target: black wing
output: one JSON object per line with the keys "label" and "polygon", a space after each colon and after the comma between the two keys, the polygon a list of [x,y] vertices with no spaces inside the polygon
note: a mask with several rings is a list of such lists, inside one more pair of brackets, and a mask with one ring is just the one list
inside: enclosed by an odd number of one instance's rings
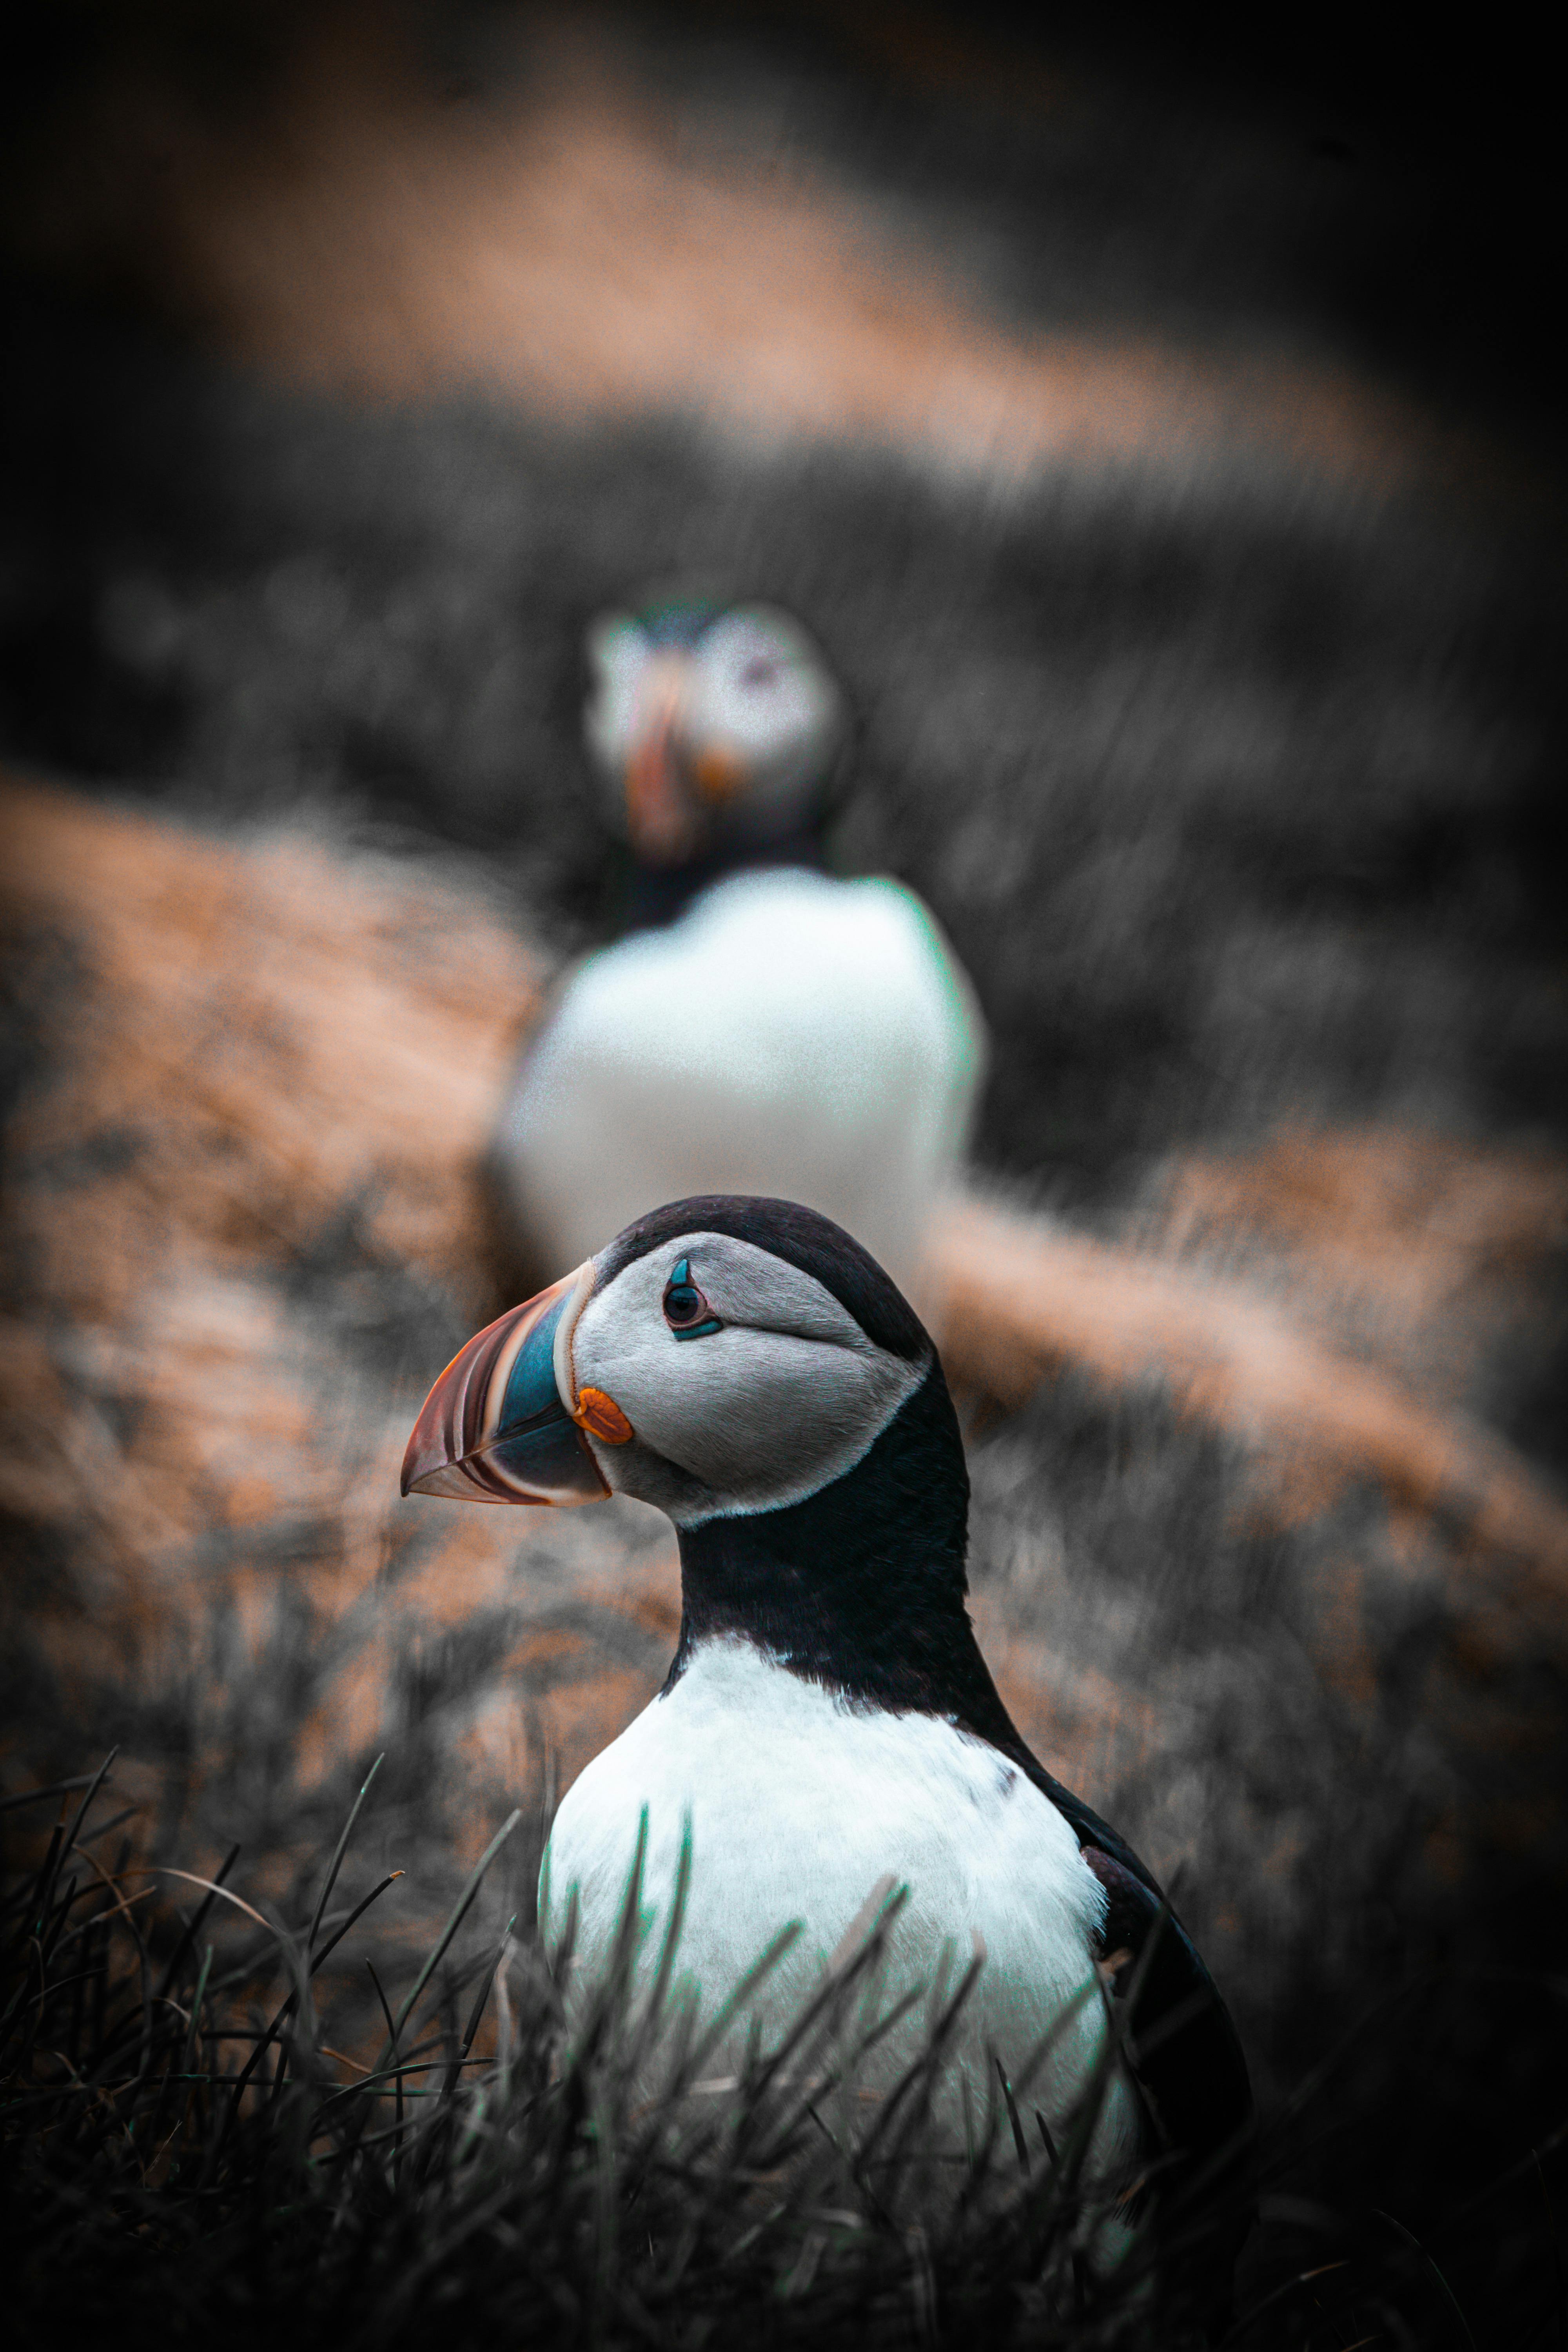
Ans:
{"label": "black wing", "polygon": [[1030,1779],[1066,1818],[1109,1898],[1101,1957],[1125,1950],[1131,1958],[1116,1977],[1117,1992],[1139,1987],[1130,2021],[1134,2071],[1161,2139],[1186,2172],[1217,2165],[1227,2153],[1242,2156],[1252,2126],[1253,2105],[1247,2063],[1229,2013],[1195,1947],[1146,1864],[1110,1826],[1040,1766],[1020,1741],[1017,1747]]}
{"label": "black wing", "polygon": [[1233,2022],[1202,1958],[1147,1866],[1111,1828],[1031,1759],[1030,1777],[1064,1815],[1079,1838],[1081,1853],[1108,1895],[1100,1957],[1129,1954],[1112,1980],[1118,1994],[1132,1994],[1129,2037],[1132,2071],[1161,2146],[1160,2200],[1179,2207],[1185,2190],[1194,2192],[1190,2212],[1172,2215],[1190,2246],[1183,2268],[1190,2291],[1217,2334],[1228,2319],[1234,2263],[1251,2220],[1250,2174],[1254,2113],[1247,2067]]}
{"label": "black wing", "polygon": [[1085,1861],[1107,1891],[1108,1907],[1103,1934],[1103,1954],[1129,1953],[1114,1981],[1119,1993],[1136,1986],[1130,2022],[1133,2069],[1163,2143],[1189,2172],[1243,2154],[1253,2117],[1247,2069],[1232,2021],[1201,1958],[1180,1922],[1143,1880],[1101,1847],[1085,1843],[1081,1848]]}
{"label": "black wing", "polygon": [[[1116,1990],[1131,1998],[1129,2053],[1163,2156],[1161,2203],[1167,2204],[1181,2175],[1217,2173],[1227,2152],[1243,2155],[1250,2134],[1252,2102],[1246,2063],[1229,2015],[1195,1948],[1147,1866],[1110,1825],[1046,1770],[1030,1750],[1009,1715],[975,1642],[966,1616],[942,1627],[934,1652],[938,1668],[916,1700],[1012,1760],[1068,1822],[1089,1866],[1105,1888],[1109,1906],[1100,1958],[1123,1948],[1132,1956],[1130,1968],[1117,1972]],[[900,1705],[900,1697],[879,1692],[883,1704]],[[874,1585],[881,1609],[886,1580]],[[917,1503],[930,1508],[923,1487]],[[940,1406],[952,1414],[943,1390]],[[682,1531],[683,1565],[689,1539]]]}
{"label": "black wing", "polygon": [[1162,2154],[1175,2160],[1162,2168],[1162,2203],[1180,2175],[1217,2172],[1227,2151],[1244,2157],[1254,2113],[1247,2066],[1233,2024],[1203,1960],[1152,1874],[1115,1830],[1045,1769],[1029,1749],[1008,1714],[964,1619],[961,1638],[944,1650],[941,1710],[962,1729],[984,1740],[1016,1763],[1070,1824],[1087,1862],[1105,1888],[1109,1905],[1101,1958],[1123,1948],[1132,1956],[1130,1969],[1117,1973],[1118,1992],[1136,1990],[1129,2021],[1133,2072],[1146,2100]]}
{"label": "black wing", "polygon": [[1137,1994],[1130,2021],[1134,2071],[1162,2141],[1187,2173],[1219,2164],[1228,2153],[1241,2158],[1252,2128],[1253,2105],[1246,2060],[1227,2010],[1198,1951],[1149,1869],[1119,1834],[1031,1758],[1031,1778],[1073,1827],[1085,1859],[1109,1897],[1101,1956],[1125,1950],[1132,1957],[1115,1980],[1118,1992],[1137,1982]]}

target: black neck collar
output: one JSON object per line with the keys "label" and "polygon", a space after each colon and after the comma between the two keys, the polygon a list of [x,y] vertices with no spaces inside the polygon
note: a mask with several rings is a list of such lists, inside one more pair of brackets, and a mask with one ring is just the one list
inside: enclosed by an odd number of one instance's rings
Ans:
{"label": "black neck collar", "polygon": [[820,872],[827,870],[822,824],[816,820],[772,844],[725,846],[681,865],[662,869],[630,862],[624,887],[621,919],[621,935],[669,926],[682,916],[695,898],[716,883],[742,872],[795,867]]}
{"label": "black neck collar", "polygon": [[700,1643],[719,1636],[742,1637],[796,1675],[862,1706],[939,1716],[1021,1758],[1026,1753],[979,1652],[967,1614],[965,1562],[969,1484],[958,1427],[940,1367],[934,1360],[925,1379],[858,1465],[802,1504],[769,1513],[710,1520],[679,1532],[682,1580],[682,1633],[667,1688],[678,1682]]}
{"label": "black neck collar", "polygon": [[771,1513],[715,1519],[679,1531],[682,1572],[682,1619],[679,1646],[664,1690],[676,1685],[702,1642],[718,1637],[743,1638],[788,1670],[862,1708],[936,1716],[1006,1756],[1058,1808],[1081,1843],[1110,1853],[1159,1897],[1158,1882],[1116,1832],[1038,1763],[1016,1728],[978,1648],[966,1608],[968,1477],[959,1430],[940,1364],[934,1358],[927,1376],[859,1464],[806,1502]]}

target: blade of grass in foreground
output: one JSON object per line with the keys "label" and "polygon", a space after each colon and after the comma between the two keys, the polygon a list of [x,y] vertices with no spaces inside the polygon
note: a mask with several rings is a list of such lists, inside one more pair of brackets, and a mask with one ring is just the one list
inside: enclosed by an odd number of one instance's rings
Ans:
{"label": "blade of grass in foreground", "polygon": [[37,1788],[14,1793],[0,1799],[0,1812],[5,1812],[81,1789],[96,1787],[104,1775],[101,1767],[98,1773],[78,1775],[59,1780]]}
{"label": "blade of grass in foreground", "polygon": [[437,1941],[422,1968],[413,1988],[404,2000],[393,2026],[392,2032],[372,2072],[380,2073],[386,2065],[394,2047],[416,2002],[454,1937],[475,1898],[493,1860],[521,1819],[521,1809],[514,1809],[492,1839],[468,1879]]}
{"label": "blade of grass in foreground", "polygon": [[[258,2042],[250,2058],[235,2084],[229,2108],[229,2125],[226,2126],[225,2137],[237,2116],[240,2101],[266,2052],[291,2015],[299,1999],[298,1988],[291,1990]],[[400,1870],[387,1874],[354,1908],[309,1964],[309,1977],[313,1977],[371,1906],[405,1874]]]}
{"label": "blade of grass in foreground", "polygon": [[1451,2315],[1460,2342],[1467,2352],[1477,2352],[1475,2338],[1452,2287],[1441,2268],[1427,2250],[1405,2225],[1382,2209],[1373,2207],[1372,2210],[1393,2229],[1415,2252],[1436,2284]]}
{"label": "blade of grass in foreground", "polygon": [[359,1790],[334,1850],[305,1938],[307,1958],[313,1949],[318,1933],[340,1871],[353,1831],[373,1783],[384,1759],[384,1750],[375,1759]]}

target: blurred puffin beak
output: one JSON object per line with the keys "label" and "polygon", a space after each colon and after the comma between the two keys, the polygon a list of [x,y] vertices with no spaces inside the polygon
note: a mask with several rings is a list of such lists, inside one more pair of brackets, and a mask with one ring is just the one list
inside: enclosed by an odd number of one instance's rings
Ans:
{"label": "blurred puffin beak", "polygon": [[633,844],[640,856],[652,865],[675,865],[692,854],[699,827],[681,778],[679,745],[684,680],[683,666],[668,661],[650,679],[643,724],[626,766],[626,785],[627,824]]}
{"label": "blurred puffin beak", "polygon": [[593,1289],[594,1265],[591,1260],[533,1298],[508,1312],[472,1339],[439,1376],[424,1404],[408,1444],[402,1470],[402,1492],[492,1503],[572,1506],[599,1501],[610,1492],[583,1433],[589,1429],[602,1443],[625,1444],[633,1434],[631,1426],[609,1397],[592,1388],[576,1393],[571,1355],[572,1330]]}

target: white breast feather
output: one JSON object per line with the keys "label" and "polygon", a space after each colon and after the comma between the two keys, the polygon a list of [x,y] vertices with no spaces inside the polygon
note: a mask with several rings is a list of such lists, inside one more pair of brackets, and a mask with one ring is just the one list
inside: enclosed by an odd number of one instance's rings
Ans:
{"label": "white breast feather", "polygon": [[[977,1934],[986,1955],[949,2073],[948,2131],[963,2146],[956,2084],[966,2075],[974,2113],[985,2111],[994,2055],[1015,2075],[1068,2004],[1079,2003],[1026,2095],[1051,2124],[1062,2125],[1094,2066],[1106,2028],[1092,1979],[1091,1942],[1104,1916],[1105,1898],[1066,1821],[1022,1773],[987,1746],[930,1717],[856,1710],[734,1640],[705,1643],[671,1693],[656,1700],[575,1781],[558,1811],[542,1885],[547,1933],[559,1934],[574,1888],[579,1899],[578,1984],[600,1971],[621,1917],[641,1811],[648,1811],[644,1971],[652,1971],[689,1822],[692,1873],[677,1976],[710,2015],[786,1922],[802,1920],[804,1932],[753,2007],[771,2030],[796,2013],[879,1883],[890,1875],[910,1892],[894,1930],[888,1998],[945,1969],[950,1986],[969,1962]],[[1137,2147],[1136,2105],[1126,2084],[1112,2083],[1090,2156],[1095,2172],[1121,2162]],[[916,2025],[886,2053],[889,2078],[908,2061],[922,2029]]]}
{"label": "white breast feather", "polygon": [[563,1265],[584,1258],[648,1208],[698,1192],[757,1192],[797,1200],[845,1224],[899,1280],[914,1276],[930,1203],[962,1150],[984,1055],[983,1034],[968,989],[917,899],[889,882],[844,883],[794,870],[736,877],[710,889],[671,928],[637,935],[587,960],[569,982],[532,1054],[504,1123],[501,1149],[530,1229]]}

